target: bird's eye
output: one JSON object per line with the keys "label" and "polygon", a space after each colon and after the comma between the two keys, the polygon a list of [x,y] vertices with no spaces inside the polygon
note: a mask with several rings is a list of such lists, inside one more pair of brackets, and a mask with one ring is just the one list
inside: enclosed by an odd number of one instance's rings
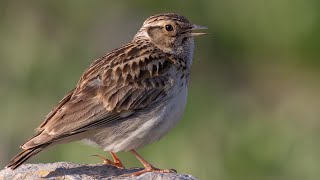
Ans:
{"label": "bird's eye", "polygon": [[173,26],[169,24],[167,25],[165,25],[165,29],[168,31],[172,31],[173,30]]}

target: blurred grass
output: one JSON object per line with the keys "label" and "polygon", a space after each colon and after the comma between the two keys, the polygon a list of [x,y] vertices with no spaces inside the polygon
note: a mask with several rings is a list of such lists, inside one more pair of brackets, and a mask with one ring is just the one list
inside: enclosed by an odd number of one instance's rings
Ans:
{"label": "blurred grass", "polygon": [[[181,0],[173,1],[166,0],[162,1],[106,1],[100,0],[92,2],[86,1],[29,1],[8,0],[0,2],[0,111],[2,127],[0,125],[0,165],[4,166],[13,155],[19,151],[18,146],[32,135],[32,131],[55,104],[75,85],[84,69],[96,58],[130,40],[147,16],[161,12],[177,12],[186,16],[194,23],[208,26],[210,35],[198,38],[192,74],[188,104],[185,114],[180,124],[162,140],[140,150],[143,156],[158,167],[174,168],[181,172],[191,174],[202,179],[318,179],[320,172],[320,143],[318,139],[320,132],[320,81],[319,77],[320,63],[320,3],[316,0],[273,0],[269,1],[257,0],[203,0],[187,2]],[[106,154],[101,150],[75,143],[55,147],[38,155],[28,162],[71,161],[85,163],[101,162],[90,154]],[[128,153],[119,153],[128,167],[141,165]]]}

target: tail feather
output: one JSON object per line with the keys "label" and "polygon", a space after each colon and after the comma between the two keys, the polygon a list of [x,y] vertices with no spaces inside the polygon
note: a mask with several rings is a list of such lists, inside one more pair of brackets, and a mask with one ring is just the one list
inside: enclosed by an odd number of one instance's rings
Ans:
{"label": "tail feather", "polygon": [[15,169],[30,158],[38,153],[48,146],[50,144],[46,144],[32,148],[23,150],[18,154],[14,157],[12,159],[6,167],[7,168]]}

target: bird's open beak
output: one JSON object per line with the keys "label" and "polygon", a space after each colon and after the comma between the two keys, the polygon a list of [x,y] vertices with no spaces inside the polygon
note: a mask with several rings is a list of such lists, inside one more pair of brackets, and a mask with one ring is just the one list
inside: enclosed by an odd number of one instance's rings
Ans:
{"label": "bird's open beak", "polygon": [[208,29],[208,28],[204,26],[194,25],[193,26],[190,33],[189,32],[190,36],[197,36],[206,35],[209,33],[199,32],[196,31],[201,30]]}

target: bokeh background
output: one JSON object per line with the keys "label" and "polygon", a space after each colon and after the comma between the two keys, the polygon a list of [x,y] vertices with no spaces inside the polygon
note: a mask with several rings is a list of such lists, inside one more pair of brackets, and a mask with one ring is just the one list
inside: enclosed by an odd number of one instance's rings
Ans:
{"label": "bokeh background", "polygon": [[[189,173],[201,179],[232,179],[241,180],[258,179],[262,180],[273,179],[319,179],[320,175],[320,15],[320,0],[198,0],[194,1],[176,0],[159,0],[113,1],[109,0],[81,1],[72,0],[64,1],[32,1],[1,0],[0,5],[0,166],[2,168],[19,150],[18,146],[33,135],[33,129],[39,125],[50,110],[77,82],[84,69],[95,59],[131,40],[143,22],[148,16],[161,12],[176,12],[184,15],[197,24],[208,26],[210,35],[197,38],[187,109],[182,120],[175,129],[159,142],[147,146],[139,151],[143,156],[157,167],[177,169],[180,173]],[[75,143],[55,147],[41,153],[28,162],[43,162],[68,161],[80,163],[97,163],[102,161],[89,155],[96,154],[110,156],[102,150]],[[119,153],[127,167],[142,165],[129,153]]]}

